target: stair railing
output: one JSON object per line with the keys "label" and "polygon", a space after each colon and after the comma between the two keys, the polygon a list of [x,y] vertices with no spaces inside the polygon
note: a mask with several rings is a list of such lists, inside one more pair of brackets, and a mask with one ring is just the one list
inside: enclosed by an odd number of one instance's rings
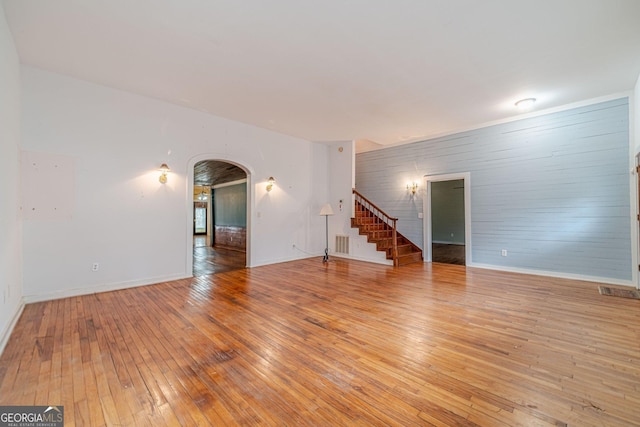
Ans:
{"label": "stair railing", "polygon": [[361,205],[364,209],[364,218],[377,218],[392,230],[392,254],[394,266],[398,266],[398,255],[397,232],[397,223],[398,219],[390,216],[377,206],[361,194],[356,189],[352,189],[354,196],[355,203]]}

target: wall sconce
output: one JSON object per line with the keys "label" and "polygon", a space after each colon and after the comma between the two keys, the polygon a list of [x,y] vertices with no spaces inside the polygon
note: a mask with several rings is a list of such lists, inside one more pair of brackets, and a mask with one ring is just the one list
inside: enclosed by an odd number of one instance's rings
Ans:
{"label": "wall sconce", "polygon": [[170,170],[170,169],[166,163],[164,163],[160,166],[159,170],[161,173],[159,180],[160,183],[165,184],[167,181],[167,174]]}
{"label": "wall sconce", "polygon": [[269,192],[272,190],[275,183],[275,179],[271,176],[268,179],[268,183],[266,187],[266,191]]}
{"label": "wall sconce", "polygon": [[408,183],[406,187],[408,191],[410,191],[414,196],[418,188],[418,183],[414,182],[412,183]]}

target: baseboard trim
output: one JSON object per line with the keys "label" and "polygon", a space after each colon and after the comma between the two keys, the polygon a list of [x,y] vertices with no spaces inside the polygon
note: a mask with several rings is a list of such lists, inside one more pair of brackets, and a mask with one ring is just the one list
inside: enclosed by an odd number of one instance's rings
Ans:
{"label": "baseboard trim", "polygon": [[488,264],[474,263],[468,263],[466,267],[480,268],[484,269],[508,272],[557,278],[583,281],[616,285],[634,287],[635,289],[635,285],[632,280],[625,280],[577,274],[556,272],[551,271],[528,269],[509,267],[500,266]]}
{"label": "baseboard trim", "polygon": [[7,326],[3,331],[0,337],[0,355],[2,355],[7,344],[18,321],[24,309],[25,305],[24,301],[21,301],[19,305],[17,306],[15,311],[10,321]]}
{"label": "baseboard trim", "polygon": [[324,255],[322,254],[315,255],[306,252],[302,252],[306,255],[294,257],[281,258],[268,260],[258,263],[246,267],[250,268],[261,267],[276,264],[290,262],[300,260],[317,257],[321,257]]}
{"label": "baseboard trim", "polygon": [[97,293],[106,292],[125,289],[156,284],[193,277],[192,275],[179,274],[181,275],[175,275],[158,277],[141,280],[127,281],[108,284],[104,284],[90,287],[56,291],[44,294],[32,295],[25,295],[23,298],[25,304],[54,300],[64,298],[86,295]]}
{"label": "baseboard trim", "polygon": [[393,265],[393,260],[368,258],[352,256],[347,254],[337,253],[329,253],[330,260],[333,257],[348,259],[357,261],[361,261],[374,263],[382,265]]}

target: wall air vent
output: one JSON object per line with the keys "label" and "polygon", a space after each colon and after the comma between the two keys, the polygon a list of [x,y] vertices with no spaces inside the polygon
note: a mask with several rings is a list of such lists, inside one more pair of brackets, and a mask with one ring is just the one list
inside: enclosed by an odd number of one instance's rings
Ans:
{"label": "wall air vent", "polygon": [[336,241],[335,243],[336,253],[347,254],[349,254],[349,236],[347,235],[336,235]]}

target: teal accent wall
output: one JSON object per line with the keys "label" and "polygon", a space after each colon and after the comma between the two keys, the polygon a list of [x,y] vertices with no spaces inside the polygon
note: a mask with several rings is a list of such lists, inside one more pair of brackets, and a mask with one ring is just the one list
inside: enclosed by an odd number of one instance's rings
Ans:
{"label": "teal accent wall", "polygon": [[241,184],[233,185],[225,187],[215,188],[213,197],[214,203],[214,226],[231,226],[246,227],[247,221],[246,215],[247,209],[246,201],[247,195],[246,182]]}

